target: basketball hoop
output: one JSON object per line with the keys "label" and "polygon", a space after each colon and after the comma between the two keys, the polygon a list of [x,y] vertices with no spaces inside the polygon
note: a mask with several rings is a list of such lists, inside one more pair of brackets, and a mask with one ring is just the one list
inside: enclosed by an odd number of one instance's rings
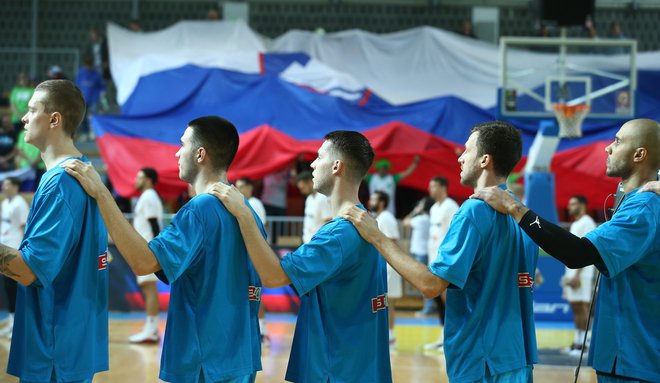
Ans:
{"label": "basketball hoop", "polygon": [[586,104],[571,105],[558,103],[553,105],[554,114],[559,123],[560,131],[560,138],[574,138],[582,136],[581,126],[590,109],[590,106]]}

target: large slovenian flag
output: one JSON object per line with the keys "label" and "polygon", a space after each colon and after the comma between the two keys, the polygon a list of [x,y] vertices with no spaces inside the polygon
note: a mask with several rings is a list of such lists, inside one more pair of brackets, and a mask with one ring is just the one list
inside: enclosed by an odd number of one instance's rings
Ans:
{"label": "large slovenian flag", "polygon": [[[93,121],[99,147],[113,185],[121,195],[133,195],[133,175],[143,166],[153,166],[162,175],[158,191],[165,197],[178,195],[186,186],[179,180],[175,154],[187,122],[203,115],[220,115],[235,123],[241,135],[240,151],[230,169],[229,179],[245,176],[258,178],[285,167],[301,153],[311,159],[328,131],[342,129],[362,131],[371,141],[379,158],[384,157],[391,160],[395,172],[406,168],[417,153],[423,158],[418,169],[401,184],[425,190],[431,176],[442,175],[450,180],[450,194],[461,200],[472,192],[459,184],[457,159],[473,125],[496,118],[493,111],[496,100],[498,47],[431,28],[422,28],[386,35],[375,35],[360,31],[350,31],[322,36],[313,33],[293,31],[271,42],[256,34],[241,22],[185,21],[158,32],[135,33],[112,24],[108,26],[111,68],[122,110],[119,116],[94,116]],[[621,122],[585,123],[583,138],[562,141],[552,164],[557,180],[557,204],[564,207],[571,194],[585,194],[596,208],[616,186],[616,181],[605,176],[605,147],[612,139]],[[660,114],[660,71],[640,71],[638,115],[657,119]],[[525,153],[532,142],[538,126],[534,123],[516,121],[523,133]],[[590,188],[581,187],[588,179]]]}

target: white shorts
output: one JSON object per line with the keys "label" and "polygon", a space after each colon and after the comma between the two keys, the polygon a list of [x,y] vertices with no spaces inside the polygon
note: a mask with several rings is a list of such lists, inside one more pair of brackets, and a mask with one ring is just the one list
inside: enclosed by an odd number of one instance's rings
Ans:
{"label": "white shorts", "polygon": [[388,293],[388,297],[393,299],[397,299],[403,297],[402,286],[402,277],[387,263],[387,275]]}
{"label": "white shorts", "polygon": [[575,269],[570,269],[566,268],[565,272],[560,282],[563,287],[563,292],[562,297],[569,302],[590,302],[592,297],[593,279],[595,270],[594,266],[586,266],[580,273],[580,287],[576,288],[572,288],[566,285],[564,281],[572,279],[578,271]]}
{"label": "white shorts", "polygon": [[158,279],[155,274],[152,273],[152,274],[142,276],[138,276],[136,277],[138,286],[139,285],[141,285],[145,283],[154,282],[154,283],[158,281]]}
{"label": "white shorts", "polygon": [[569,286],[563,286],[563,297],[569,302],[590,302],[592,297],[592,292],[593,282],[592,278],[580,278],[580,287],[576,288],[573,288]]}

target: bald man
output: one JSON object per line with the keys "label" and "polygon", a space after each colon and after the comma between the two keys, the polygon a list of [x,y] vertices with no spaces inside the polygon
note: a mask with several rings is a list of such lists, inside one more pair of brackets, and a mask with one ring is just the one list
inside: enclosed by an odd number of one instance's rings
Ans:
{"label": "bald man", "polygon": [[571,268],[580,268],[594,264],[604,276],[600,284],[594,322],[589,361],[597,373],[599,382],[660,382],[660,305],[658,301],[660,294],[660,196],[650,192],[637,192],[647,183],[645,190],[655,191],[657,175],[660,167],[660,123],[649,119],[637,119],[624,123],[607,149],[607,176],[621,178],[625,195],[610,220],[580,238],[546,221],[507,193],[496,188],[483,188],[472,196],[485,201],[498,211],[513,216],[525,232],[549,254]]}

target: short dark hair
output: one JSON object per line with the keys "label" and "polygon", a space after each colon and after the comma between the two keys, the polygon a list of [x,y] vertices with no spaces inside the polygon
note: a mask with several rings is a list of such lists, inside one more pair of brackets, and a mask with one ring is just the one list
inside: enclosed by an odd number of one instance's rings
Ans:
{"label": "short dark hair", "polygon": [[296,182],[307,181],[312,181],[313,179],[312,173],[309,171],[301,171],[296,177]]}
{"label": "short dark hair", "polygon": [[366,175],[373,162],[374,156],[374,152],[367,138],[359,132],[339,130],[331,132],[325,135],[324,140],[331,142],[333,150],[337,151],[348,163],[346,167],[348,175],[356,181],[362,180]]}
{"label": "short dark hair", "polygon": [[72,139],[78,127],[82,123],[86,110],[86,106],[84,98],[79,88],[72,82],[68,80],[59,79],[57,80],[48,80],[41,83],[35,88],[35,92],[44,92],[47,96],[43,99],[44,109],[46,113],[52,113],[57,112],[62,115],[63,129]]}
{"label": "short dark hair", "polygon": [[8,181],[11,183],[11,184],[17,187],[20,187],[21,183],[21,181],[19,178],[15,177],[8,177],[4,179]]}
{"label": "short dark hair", "polygon": [[145,167],[140,170],[145,176],[146,177],[151,180],[152,184],[153,185],[157,185],[156,184],[158,180],[158,175],[157,171],[153,168],[149,167]]}
{"label": "short dark hair", "polygon": [[439,176],[433,176],[435,177],[431,178],[431,182],[433,182],[437,183],[441,186],[445,188],[448,188],[448,181],[445,177]]}
{"label": "short dark hair", "polygon": [[583,195],[574,195],[570,197],[575,199],[581,204],[585,206],[588,206],[588,199]]}
{"label": "short dark hair", "polygon": [[477,142],[478,155],[490,154],[493,158],[493,166],[495,175],[499,177],[504,177],[508,176],[520,160],[522,156],[522,139],[520,131],[510,124],[503,121],[491,121],[475,125],[470,132],[479,134]]}
{"label": "short dark hair", "polygon": [[384,206],[382,207],[386,208],[388,207],[390,198],[388,194],[386,192],[379,190],[378,190],[373,193],[374,194],[378,197],[379,202],[383,202]]}
{"label": "short dark hair", "polygon": [[191,139],[191,143],[195,146],[204,148],[207,152],[214,171],[228,170],[237,152],[239,144],[239,135],[236,128],[232,123],[225,119],[217,116],[205,116],[193,120],[188,123],[193,132]]}
{"label": "short dark hair", "polygon": [[254,186],[254,182],[251,178],[247,177],[242,177],[236,180],[238,181],[235,182],[241,181],[247,185],[252,186]]}

